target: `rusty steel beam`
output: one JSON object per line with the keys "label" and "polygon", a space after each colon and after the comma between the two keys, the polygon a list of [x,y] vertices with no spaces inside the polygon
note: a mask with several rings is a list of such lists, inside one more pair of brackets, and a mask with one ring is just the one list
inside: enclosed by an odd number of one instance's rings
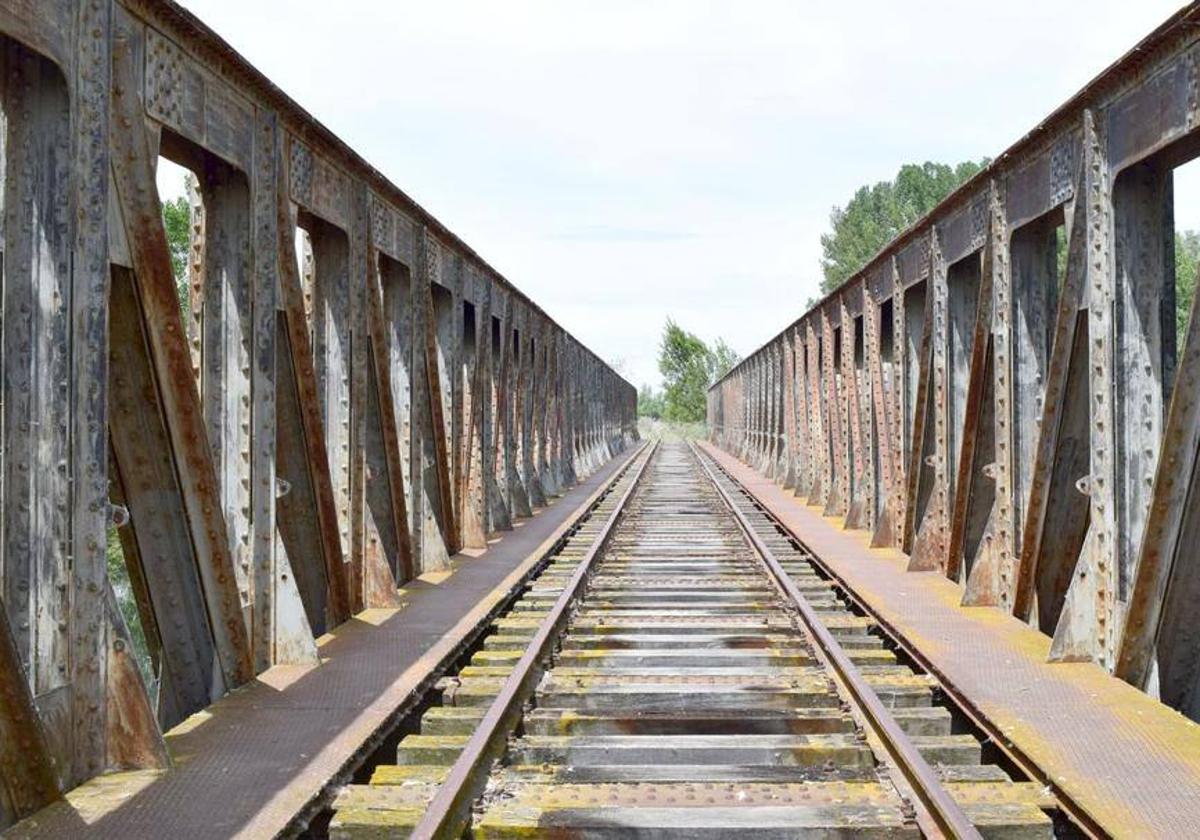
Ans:
{"label": "rusty steel beam", "polygon": [[5,615],[0,612],[0,818],[7,824],[25,817],[50,804],[61,796],[59,782],[56,776],[53,757],[34,698],[25,678],[19,653]]}
{"label": "rusty steel beam", "polygon": [[216,475],[184,332],[154,180],[154,153],[136,92],[133,46],[128,39],[117,38],[113,59],[113,114],[122,129],[113,133],[113,179],[137,285],[136,290],[158,394],[180,484],[186,526],[194,547],[216,651],[227,679],[235,686],[253,678],[249,638],[243,615],[235,562],[230,552],[216,484]]}
{"label": "rusty steel beam", "polygon": [[[314,582],[308,607],[314,627],[324,628],[324,618],[317,613],[327,611],[334,625],[351,615],[350,583],[343,571],[344,563],[324,429],[320,413],[316,374],[300,276],[295,259],[296,222],[284,189],[278,191],[278,246],[282,299],[281,332],[286,335],[285,346],[281,347],[282,365],[289,374],[284,386],[289,407],[294,406],[294,414],[288,418],[290,447],[278,447],[277,452],[288,460],[285,478],[297,489],[307,490],[305,508],[288,517],[306,532],[316,528],[309,546],[310,560],[307,564],[294,559],[293,565],[306,565],[322,578]],[[303,538],[298,533],[294,543],[298,550]],[[281,163],[280,167],[288,167],[289,177],[294,163]],[[315,564],[310,553],[319,545]],[[322,605],[322,610],[315,609],[318,597]],[[286,530],[292,523],[280,523]]]}
{"label": "rusty steel beam", "polygon": [[[372,454],[383,459],[382,466],[373,458],[370,466],[387,484],[387,499],[383,502],[387,509],[383,515],[394,534],[396,556],[392,558],[395,583],[407,581],[415,575],[410,539],[407,501],[404,492],[405,480],[401,454],[400,434],[397,425],[396,396],[393,391],[388,335],[379,267],[380,253],[376,245],[376,231],[373,222],[368,229],[369,243],[368,275],[366,279],[366,301],[370,364],[368,376],[368,386],[378,406],[374,419],[378,427],[380,452]],[[364,480],[371,482],[373,476],[367,475]]]}
{"label": "rusty steel beam", "polygon": [[[1200,85],[1200,4],[1180,11],[874,257],[856,274],[712,386],[708,402],[711,440],[789,485],[847,525],[871,531],[873,544],[905,550],[911,570],[937,571],[963,584],[963,603],[1010,611],[1050,635],[1051,660],[1093,661],[1200,720],[1200,646],[1185,604],[1194,602],[1200,577],[1187,549],[1197,536],[1196,350],[1176,347],[1173,169],[1200,156],[1200,105],[1192,92]],[[811,455],[775,472],[761,436],[777,428],[770,411],[793,401],[798,422],[784,422],[783,452]],[[769,375],[794,351],[795,372]],[[890,330],[883,330],[884,308],[891,308]]]}

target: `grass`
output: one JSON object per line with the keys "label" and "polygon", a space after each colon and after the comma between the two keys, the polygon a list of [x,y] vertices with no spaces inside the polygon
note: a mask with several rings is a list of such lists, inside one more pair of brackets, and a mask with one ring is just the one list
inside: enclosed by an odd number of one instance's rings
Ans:
{"label": "grass", "polygon": [[705,422],[681,423],[675,423],[647,417],[641,417],[638,422],[639,433],[643,439],[651,439],[656,438],[666,442],[698,440],[707,438],[707,427]]}

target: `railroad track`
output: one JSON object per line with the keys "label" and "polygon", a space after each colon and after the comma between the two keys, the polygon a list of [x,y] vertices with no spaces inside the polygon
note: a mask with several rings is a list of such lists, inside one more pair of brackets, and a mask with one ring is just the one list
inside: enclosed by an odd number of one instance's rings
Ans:
{"label": "railroad track", "polygon": [[348,786],[338,797],[330,837],[447,837],[516,838],[540,835],[602,837],[976,836],[1025,838],[1053,836],[1054,826],[1044,809],[1054,806],[1038,784],[1014,781],[998,766],[982,763],[982,744],[971,734],[955,733],[951,711],[935,703],[935,681],[899,662],[869,618],[856,614],[834,584],[704,455],[682,443],[646,448],[494,626],[457,674],[440,682],[417,732],[400,740],[394,764],[376,766],[368,784]]}

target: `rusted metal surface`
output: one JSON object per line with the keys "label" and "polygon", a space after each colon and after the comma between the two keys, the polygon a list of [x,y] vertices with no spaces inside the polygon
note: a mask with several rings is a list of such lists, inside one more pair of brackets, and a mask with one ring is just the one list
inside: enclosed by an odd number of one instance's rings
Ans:
{"label": "rusted metal surface", "polygon": [[176,484],[167,433],[158,412],[138,411],[137,406],[155,404],[155,380],[137,307],[136,292],[128,271],[116,269],[111,280],[109,325],[112,344],[110,393],[115,410],[109,427],[113,456],[110,471],[114,499],[129,510],[130,527],[121,528],[130,576],[146,594],[139,613],[146,616],[143,626],[156,642],[152,651],[162,682],[158,705],[159,719],[165,730],[202,709],[231,687],[231,676],[219,666],[204,597],[203,583],[193,562],[163,562],[168,558],[189,558],[192,550],[186,524],[183,496]]}
{"label": "rusted metal surface", "polygon": [[[634,390],[449,231],[288,98],[190,14],[169,0],[56,0],[0,5],[4,176],[2,329],[0,595],[19,667],[0,674],[16,720],[25,695],[37,709],[45,750],[29,742],[29,770],[6,765],[1,789],[15,791],[0,818],[4,826],[56,789],[65,791],[107,770],[165,765],[162,731],[276,664],[317,662],[315,638],[365,607],[395,606],[397,585],[438,566],[465,541],[468,503],[489,513],[471,520],[473,546],[570,486],[636,439]],[[192,229],[181,303],[164,233],[155,175],[160,157],[190,170]],[[137,637],[111,605],[105,554],[122,553],[151,668],[143,679],[129,645]],[[467,303],[483,318],[474,379],[458,376]],[[486,414],[492,386],[503,387],[503,437],[490,436]],[[424,301],[439,282],[451,297],[439,320],[424,318]],[[490,345],[491,313],[503,313],[501,349]],[[40,760],[53,762],[55,785],[34,778]],[[115,504],[132,517],[109,534]],[[430,276],[423,258],[436,247],[438,276]],[[304,236],[305,266],[297,266],[297,231]],[[470,475],[467,489],[457,492],[449,476]],[[443,528],[426,527],[435,501]]]}
{"label": "rusted metal surface", "polygon": [[[1197,575],[1187,547],[1194,537],[1197,437],[1191,433],[1200,367],[1194,352],[1176,347],[1172,170],[1195,157],[1200,144],[1200,25],[1200,6],[1183,8],[1048,118],[876,255],[862,270],[714,385],[709,398],[709,434],[720,447],[762,467],[759,442],[774,426],[758,407],[787,396],[787,389],[761,376],[798,335],[805,350],[795,389],[809,397],[783,449],[805,447],[812,453],[811,475],[798,483],[811,503],[871,533],[876,544],[905,551],[912,571],[936,571],[962,583],[964,604],[994,606],[1021,617],[1050,636],[1053,661],[1093,661],[1200,720],[1200,637],[1188,626]],[[861,316],[864,347],[849,339]],[[890,336],[880,328],[886,307],[891,312]]]}
{"label": "rusted metal surface", "polygon": [[55,775],[53,760],[32,695],[25,680],[17,649],[13,641],[6,616],[0,615],[0,728],[0,816],[10,823],[30,815],[60,797],[59,785]]}
{"label": "rusted metal surface", "polygon": [[[306,606],[314,612],[318,593],[323,608],[333,625],[349,617],[351,601],[349,582],[342,570],[343,559],[324,430],[321,419],[311,343],[300,278],[293,255],[297,229],[292,208],[281,188],[277,193],[278,259],[283,308],[279,315],[286,338],[279,346],[281,358],[276,364],[286,372],[281,389],[288,389],[282,398],[287,404],[284,409],[296,408],[288,428],[276,432],[293,446],[278,445],[277,452],[290,460],[282,477],[305,494],[305,509],[295,511],[294,517],[317,529],[316,540],[307,545],[307,557],[297,557],[293,564],[321,570],[322,583],[313,582],[314,594]],[[326,627],[324,615],[313,614],[314,626]],[[286,542],[290,525],[280,522]],[[292,542],[299,548],[301,539]]]}
{"label": "rusted metal surface", "polygon": [[[231,688],[253,678],[249,639],[234,560],[230,553],[211,451],[194,378],[154,182],[154,152],[137,93],[133,33],[122,28],[116,39],[113,55],[113,115],[123,129],[113,133],[113,179],[119,212],[123,218],[155,383],[179,481],[184,518],[194,549],[216,652]],[[138,478],[126,477],[127,486]]]}
{"label": "rusted metal surface", "polygon": [[415,575],[410,535],[408,508],[404,490],[405,478],[402,462],[400,433],[397,427],[395,411],[383,410],[396,404],[389,361],[389,348],[382,291],[379,284],[379,272],[376,264],[370,271],[367,281],[367,303],[371,344],[370,351],[372,383],[378,407],[377,423],[379,424],[390,505],[391,526],[395,532],[397,554],[394,571],[397,580],[409,580]]}

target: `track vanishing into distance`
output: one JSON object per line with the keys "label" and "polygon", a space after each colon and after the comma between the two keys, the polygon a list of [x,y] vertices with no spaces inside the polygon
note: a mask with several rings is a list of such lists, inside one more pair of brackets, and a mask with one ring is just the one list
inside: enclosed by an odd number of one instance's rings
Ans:
{"label": "track vanishing into distance", "polygon": [[[177,0],[0,0],[0,263],[0,829],[6,840],[253,837],[831,835],[1193,838],[1200,818],[1200,296],[1189,296],[1173,246],[1189,208],[1184,166],[1200,161],[1200,0],[1178,10],[831,290],[707,389],[704,442],[643,445],[636,388],[437,218],[294,100]],[[158,176],[187,173],[186,279],[175,264]],[[618,295],[564,267],[559,300]],[[347,98],[381,83],[367,75],[343,86]]]}
{"label": "track vanishing into distance", "polygon": [[347,786],[337,799],[330,837],[513,837],[926,836],[1033,838],[1071,830],[1050,818],[1054,803],[1038,784],[1013,780],[1002,766],[984,763],[985,748],[940,701],[935,681],[900,661],[886,638],[728,476],[690,445],[649,444],[504,612],[455,676],[441,680],[414,733],[400,740],[393,762],[376,765],[367,784]]}

